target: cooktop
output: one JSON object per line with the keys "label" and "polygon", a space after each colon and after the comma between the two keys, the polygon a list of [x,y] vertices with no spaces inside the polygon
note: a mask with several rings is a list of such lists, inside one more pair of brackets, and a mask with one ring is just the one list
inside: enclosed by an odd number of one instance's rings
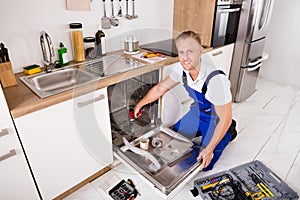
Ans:
{"label": "cooktop", "polygon": [[173,57],[177,57],[178,56],[178,52],[176,47],[175,44],[175,40],[173,39],[166,39],[168,40],[164,40],[156,42],[146,44],[142,45],[140,45],[140,48],[151,51],[156,52],[162,53],[162,54]]}

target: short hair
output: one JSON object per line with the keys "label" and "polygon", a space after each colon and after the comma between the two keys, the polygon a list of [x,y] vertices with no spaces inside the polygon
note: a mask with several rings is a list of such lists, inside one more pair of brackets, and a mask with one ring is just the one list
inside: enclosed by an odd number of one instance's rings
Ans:
{"label": "short hair", "polygon": [[178,35],[175,40],[176,42],[181,39],[193,38],[195,40],[201,45],[201,39],[200,35],[194,32],[189,30],[190,31],[185,31]]}

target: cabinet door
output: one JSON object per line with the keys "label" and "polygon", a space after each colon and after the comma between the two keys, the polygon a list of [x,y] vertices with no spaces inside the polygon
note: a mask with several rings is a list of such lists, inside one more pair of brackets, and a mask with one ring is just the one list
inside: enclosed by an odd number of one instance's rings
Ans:
{"label": "cabinet door", "polygon": [[219,69],[223,70],[227,76],[229,76],[232,59],[233,49],[234,49],[234,45],[233,43],[219,48],[217,48],[211,51],[207,52],[210,58],[216,66]]}
{"label": "cabinet door", "polygon": [[100,170],[104,167],[112,163],[113,159],[109,115],[108,108],[107,93],[105,88],[55,105],[21,117],[16,119],[16,124],[31,167],[39,188],[44,199],[52,199]]}
{"label": "cabinet door", "polygon": [[214,20],[214,13],[216,0],[190,0],[186,1],[180,0],[175,0],[174,3],[173,29],[178,33],[189,30],[199,33],[201,37],[202,45],[209,47],[211,42],[213,22]]}
{"label": "cabinet door", "polygon": [[38,193],[36,188],[27,163],[19,140],[11,118],[7,104],[0,84],[0,144],[0,199],[18,200],[21,199],[39,199]]}
{"label": "cabinet door", "polygon": [[[182,116],[186,114],[189,109],[190,105],[193,101],[188,95],[187,91],[185,89],[181,83],[174,88],[169,91],[165,94],[163,95],[162,100],[161,115],[162,123],[167,127],[174,125]],[[177,68],[181,68],[181,66],[179,62],[170,65],[163,68],[163,73],[162,77],[165,78],[170,74],[172,70],[179,71],[175,69]]]}

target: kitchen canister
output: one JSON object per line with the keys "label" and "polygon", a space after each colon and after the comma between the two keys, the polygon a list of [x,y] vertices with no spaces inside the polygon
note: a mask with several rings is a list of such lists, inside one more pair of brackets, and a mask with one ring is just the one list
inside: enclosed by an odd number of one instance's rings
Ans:
{"label": "kitchen canister", "polygon": [[131,36],[127,37],[124,41],[124,53],[129,54],[135,54],[139,52],[139,42],[137,38],[133,36]]}
{"label": "kitchen canister", "polygon": [[86,58],[93,59],[91,58],[96,58],[97,55],[95,45],[95,37],[86,37],[84,38],[84,42],[85,54]]}
{"label": "kitchen canister", "polygon": [[84,45],[82,29],[82,24],[80,23],[73,23],[69,24],[71,36],[73,48],[73,53],[74,59],[76,62],[80,62],[85,61],[85,56]]}

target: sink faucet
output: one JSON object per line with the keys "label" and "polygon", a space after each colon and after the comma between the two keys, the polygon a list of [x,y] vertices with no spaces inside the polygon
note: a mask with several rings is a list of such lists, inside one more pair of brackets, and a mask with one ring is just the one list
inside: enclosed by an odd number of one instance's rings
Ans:
{"label": "sink faucet", "polygon": [[[43,55],[43,58],[42,63],[44,64],[45,70],[47,73],[52,71],[52,70],[55,66],[54,62],[55,60],[55,55],[53,45],[51,40],[48,34],[44,31],[43,30],[40,34],[40,42]],[[49,52],[49,57],[48,59],[47,52]],[[48,48],[47,50],[46,48],[46,43]]]}

